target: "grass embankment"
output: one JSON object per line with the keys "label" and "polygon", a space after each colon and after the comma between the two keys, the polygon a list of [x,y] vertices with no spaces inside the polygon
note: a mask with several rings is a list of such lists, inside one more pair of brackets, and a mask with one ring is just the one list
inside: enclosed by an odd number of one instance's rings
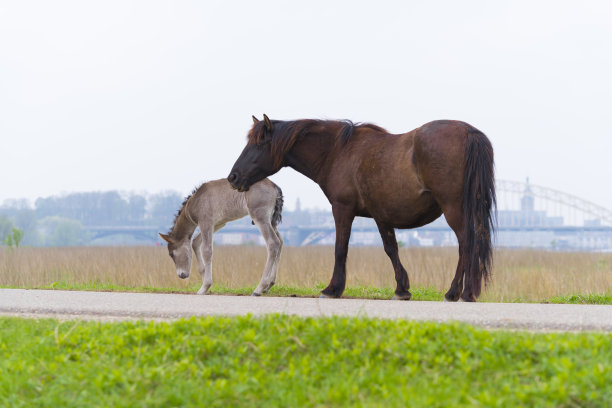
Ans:
{"label": "grass embankment", "polygon": [[[0,287],[76,289],[89,290],[120,290],[195,293],[200,286],[201,279],[194,265],[190,279],[180,280],[176,275],[174,266],[164,247],[79,247],[74,248],[21,248],[11,251],[0,248]],[[480,301],[501,302],[547,302],[612,304],[612,254],[582,253],[560,253],[525,250],[497,250],[494,255],[493,279],[481,296]],[[270,294],[285,296],[316,296],[330,279],[334,261],[333,247],[288,247],[283,250],[276,286]],[[415,300],[441,300],[453,277],[458,257],[456,248],[404,248],[399,253],[408,272]],[[250,294],[261,278],[266,259],[265,249],[261,247],[217,247],[213,260],[213,294]],[[349,251],[346,297],[391,299],[395,286],[394,275],[391,265],[382,248],[351,247]]]}
{"label": "grass embankment", "polygon": [[612,401],[612,335],[592,333],[571,334],[488,331],[464,325],[349,318],[304,318],[273,315],[265,317],[212,318],[181,320],[173,322],[132,322],[110,323],[0,318],[0,407],[143,406],[149,407],[194,406],[218,407],[239,406],[293,407],[300,406],[511,406],[609,406]]}
{"label": "grass embankment", "polygon": [[[93,282],[89,284],[71,284],[64,282],[55,282],[50,285],[35,287],[39,289],[66,290],[101,291],[159,293],[172,293],[193,294],[198,288],[194,286],[190,288],[162,287],[148,287],[144,286],[138,287],[120,286],[108,283]],[[579,295],[557,296],[547,299],[542,299],[540,303],[575,304],[589,304],[612,305],[612,295],[600,294],[589,294],[587,295]],[[388,300],[394,296],[394,288],[378,288],[362,286],[348,287],[343,294],[343,298],[374,299]],[[303,287],[275,285],[266,296],[295,297],[319,297],[322,289],[327,285],[319,283],[311,287]],[[444,301],[444,293],[432,288],[416,288],[411,288],[412,300],[423,301]],[[210,290],[211,295],[220,295],[250,296],[256,286],[250,286],[234,288],[220,285],[213,285]],[[511,301],[513,303],[529,303],[523,299],[518,298]]]}

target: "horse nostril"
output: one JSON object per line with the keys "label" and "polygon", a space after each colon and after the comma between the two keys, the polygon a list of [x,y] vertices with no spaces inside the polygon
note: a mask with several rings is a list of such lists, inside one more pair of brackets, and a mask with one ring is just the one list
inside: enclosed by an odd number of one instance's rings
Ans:
{"label": "horse nostril", "polygon": [[237,177],[236,173],[231,173],[228,177],[228,181],[230,182],[234,182],[235,181]]}

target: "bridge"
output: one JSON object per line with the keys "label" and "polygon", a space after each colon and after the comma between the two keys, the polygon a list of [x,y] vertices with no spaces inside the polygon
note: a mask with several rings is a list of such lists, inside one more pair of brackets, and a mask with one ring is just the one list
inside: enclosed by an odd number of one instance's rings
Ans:
{"label": "bridge", "polygon": [[[543,242],[566,241],[569,236],[583,241],[595,238],[600,241],[609,242],[612,250],[612,211],[573,195],[556,190],[524,182],[497,180],[498,208],[498,243],[505,247],[509,236],[515,241],[519,240],[519,234],[530,234],[530,238],[536,237]],[[315,225],[292,224],[291,218],[294,213],[286,212],[285,223],[279,226],[279,230],[288,245],[309,245],[332,239],[335,229],[331,212],[323,215],[325,222],[319,222]],[[157,233],[167,229],[153,226],[83,226],[93,239],[118,234],[130,235],[150,242],[159,242]],[[243,221],[231,223],[217,233],[220,239],[233,235],[235,244],[246,237],[256,237],[260,234],[256,227]],[[434,237],[443,235],[454,235],[442,217],[434,223],[412,230],[398,230],[398,240],[401,231],[411,231],[415,237]],[[353,234],[371,234],[375,237],[378,233],[375,223],[370,219],[357,218],[352,229]]]}

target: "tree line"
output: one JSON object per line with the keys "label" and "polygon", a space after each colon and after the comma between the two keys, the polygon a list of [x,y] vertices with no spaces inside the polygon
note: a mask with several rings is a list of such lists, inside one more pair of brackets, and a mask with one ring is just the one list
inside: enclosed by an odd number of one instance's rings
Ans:
{"label": "tree line", "polygon": [[84,192],[40,198],[35,201],[33,206],[25,199],[6,199],[0,209],[0,243],[14,243],[14,238],[18,236],[20,244],[31,246],[59,246],[87,244],[90,239],[83,227],[92,226],[151,226],[163,231],[168,229],[184,198],[177,192],[171,191],[150,195],[132,193],[124,194],[117,191]]}

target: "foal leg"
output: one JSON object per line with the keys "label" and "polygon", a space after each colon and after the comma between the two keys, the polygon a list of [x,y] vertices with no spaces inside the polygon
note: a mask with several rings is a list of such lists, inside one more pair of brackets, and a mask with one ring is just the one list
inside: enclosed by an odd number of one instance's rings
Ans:
{"label": "foal leg", "polygon": [[280,235],[270,223],[269,219],[262,222],[260,219],[254,219],[255,223],[260,230],[266,243],[267,251],[267,259],[263,275],[259,284],[252,295],[255,296],[259,296],[264,293],[268,292],[270,288],[274,285],[276,278],[279,260],[283,242]]}
{"label": "foal leg", "polygon": [[203,284],[196,294],[207,294],[212,284],[212,255],[213,251],[212,242],[212,231],[209,229],[204,231],[200,226],[201,232],[192,240],[192,247],[196,255],[198,270],[202,278]]}
{"label": "foal leg", "polygon": [[332,205],[332,210],[335,222],[336,230],[335,257],[335,263],[332,277],[330,283],[321,293],[321,298],[339,298],[342,294],[345,288],[346,282],[346,260],[347,256],[352,224],[354,217],[354,213],[345,207],[337,205]]}
{"label": "foal leg", "polygon": [[274,273],[273,278],[274,278],[272,284],[274,284],[276,280],[277,272],[280,261],[281,254],[282,250],[282,246],[284,245],[284,242],[281,235],[276,226],[273,226],[272,228],[275,235],[276,239],[280,244],[278,252],[278,255],[275,260],[275,263],[272,268],[273,268]]}
{"label": "foal leg", "polygon": [[400,260],[398,252],[398,246],[394,229],[377,223],[378,228],[384,245],[384,249],[391,261],[395,272],[395,277],[397,284],[395,292],[394,300],[409,300],[411,297],[409,281],[408,275]]}

